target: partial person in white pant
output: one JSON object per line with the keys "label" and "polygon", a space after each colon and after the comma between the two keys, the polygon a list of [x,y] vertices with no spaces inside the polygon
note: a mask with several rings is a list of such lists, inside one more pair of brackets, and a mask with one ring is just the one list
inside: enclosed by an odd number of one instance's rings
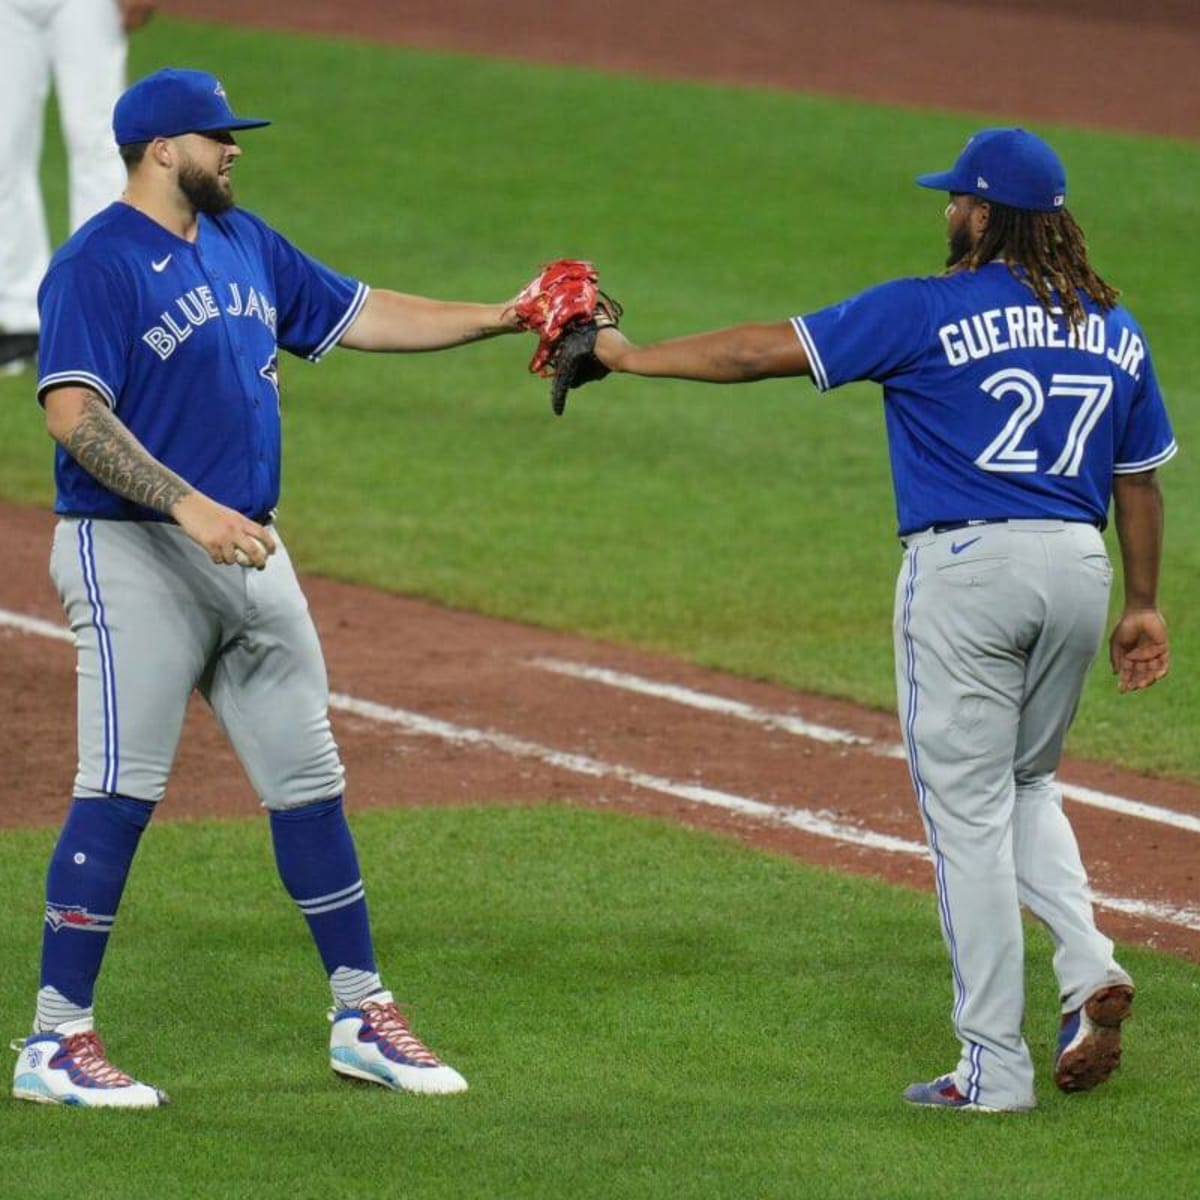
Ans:
{"label": "partial person in white pant", "polygon": [[38,336],[37,289],[50,260],[50,238],[39,178],[45,105],[53,81],[68,158],[70,231],[119,197],[126,174],[111,137],[111,112],[125,82],[128,32],[143,26],[156,8],[156,0],[0,0],[0,371],[20,370],[36,356]]}

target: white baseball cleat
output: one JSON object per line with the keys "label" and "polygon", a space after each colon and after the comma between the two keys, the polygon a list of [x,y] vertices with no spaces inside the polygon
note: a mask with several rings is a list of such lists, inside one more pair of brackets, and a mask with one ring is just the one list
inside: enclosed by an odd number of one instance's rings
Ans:
{"label": "white baseball cleat", "polygon": [[37,1033],[11,1044],[19,1053],[15,1069],[12,1093],[15,1098],[40,1103],[83,1107],[152,1108],[167,1104],[170,1100],[161,1090],[133,1079],[108,1061],[103,1044],[88,1022],[77,1022],[52,1033]]}
{"label": "white baseball cleat", "polygon": [[330,1066],[340,1075],[379,1084],[395,1090],[426,1094],[450,1094],[466,1091],[469,1085],[459,1072],[442,1062],[413,1034],[389,992],[382,992],[365,1000],[359,1007],[331,1011]]}

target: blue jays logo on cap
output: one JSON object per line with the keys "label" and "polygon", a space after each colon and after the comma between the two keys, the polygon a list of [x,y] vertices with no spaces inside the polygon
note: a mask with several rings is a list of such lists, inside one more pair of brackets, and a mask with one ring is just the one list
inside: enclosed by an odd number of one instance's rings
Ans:
{"label": "blue jays logo on cap", "polygon": [[919,175],[916,181],[919,186],[955,193],[967,193],[1011,207],[1033,211],[1054,212],[1066,206],[1066,170],[1055,152],[1042,138],[1021,128],[988,128],[972,135],[953,167],[946,171]]}
{"label": "blue jays logo on cap", "polygon": [[196,70],[165,68],[143,78],[129,87],[117,101],[113,115],[113,131],[118,146],[150,141],[158,137],[172,137],[187,133],[200,133],[260,127],[270,124],[269,120],[237,117],[232,110],[221,82],[212,74]]}

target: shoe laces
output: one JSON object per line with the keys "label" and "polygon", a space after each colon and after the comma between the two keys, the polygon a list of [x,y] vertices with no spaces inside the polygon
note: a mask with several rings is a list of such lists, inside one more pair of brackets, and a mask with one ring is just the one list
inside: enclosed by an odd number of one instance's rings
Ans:
{"label": "shoe laces", "polygon": [[86,1031],[62,1038],[60,1055],[71,1057],[77,1070],[88,1078],[92,1085],[102,1087],[119,1087],[132,1086],[135,1081],[108,1061],[103,1044],[95,1031]]}
{"label": "shoe laces", "polygon": [[361,1005],[366,1020],[378,1038],[386,1042],[406,1059],[430,1066],[440,1066],[441,1062],[431,1050],[413,1034],[408,1023],[395,1002],[380,1002],[369,1000]]}

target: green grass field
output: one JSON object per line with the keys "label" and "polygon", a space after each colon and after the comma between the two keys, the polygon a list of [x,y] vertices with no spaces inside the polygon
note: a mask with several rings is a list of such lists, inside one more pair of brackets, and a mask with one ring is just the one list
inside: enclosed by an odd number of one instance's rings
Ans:
{"label": "green grass field", "polygon": [[[1045,1077],[1057,1010],[1044,938],[1031,935],[1028,1035],[1041,1071],[1041,1111],[1028,1118],[971,1119],[905,1109],[899,1090],[952,1066],[949,975],[931,898],[821,871],[652,822],[559,808],[362,813],[356,821],[381,953],[396,991],[416,1003],[415,1026],[473,1082],[467,1097],[427,1102],[341,1084],[326,1069],[325,986],[300,920],[276,883],[264,822],[156,826],[142,849],[96,1000],[115,1061],[173,1092],[174,1106],[155,1115],[84,1114],[0,1103],[0,1170],[27,1197],[387,1197],[836,1197],[1175,1198],[1200,1192],[1193,1119],[1200,1100],[1196,967],[1134,948],[1122,951],[1141,988],[1124,1070],[1096,1096],[1063,1098]],[[574,396],[562,421],[549,414],[546,385],[523,372],[531,344],[513,338],[448,354],[386,359],[335,353],[320,369],[284,364],[287,445],[282,523],[302,568],[514,618],[661,649],[740,673],[892,707],[889,610],[897,555],[880,404],[870,387],[819,398],[805,381],[732,389],[618,379]],[[439,296],[497,300],[512,294],[544,259],[571,253],[597,260],[636,340],[807,311],[888,276],[935,271],[944,253],[941,199],[910,185],[916,171],[946,166],[979,118],[509,64],[191,25],[163,16],[132,42],[135,75],[177,59],[220,72],[236,108],[278,123],[244,137],[238,196],[316,255],[375,284]],[[1200,779],[1200,630],[1189,605],[1200,566],[1200,487],[1192,448],[1200,431],[1200,253],[1191,222],[1200,178],[1195,146],[1050,127],[1072,173],[1073,202],[1102,270],[1120,284],[1149,333],[1184,451],[1163,474],[1171,514],[1163,598],[1176,637],[1174,675],[1147,695],[1117,700],[1105,671],[1095,672],[1072,744],[1073,752]],[[35,986],[43,870],[52,832],[0,836],[0,875],[11,904],[0,930],[0,1014],[22,1034]],[[0,380],[0,496],[49,505],[49,449],[26,376]],[[63,159],[52,136],[45,187],[61,208]],[[584,137],[567,111],[595,114]]]}
{"label": "green grass field", "polygon": [[[797,1197],[923,1197],[940,1190],[961,1197],[1188,1197],[1200,1187],[1193,1128],[1200,1092],[1194,1052],[1195,968],[1139,950],[1124,952],[1145,997],[1127,1036],[1127,1065],[1100,1093],[1066,1098],[1051,1087],[1047,1067],[1057,1010],[1045,939],[1031,938],[1028,1037],[1040,1069],[1040,1111],[1030,1116],[974,1117],[909,1109],[897,1099],[903,1085],[950,1067],[949,984],[932,898],[809,868],[659,822],[555,807],[360,813],[355,822],[384,966],[395,990],[415,1003],[415,1025],[472,1083],[465,1097],[412,1098],[340,1081],[327,1068],[324,982],[302,922],[275,879],[265,821],[157,825],[146,835],[97,998],[114,1059],[172,1092],[172,1107],[152,1114],[89,1113],[0,1104],[0,1173],[31,1200],[74,1192],[131,1200],[358,1197],[470,1198]],[[29,832],[0,839],[0,873],[23,918],[0,925],[0,1010],[23,1021],[34,985],[41,865],[53,835]]]}

